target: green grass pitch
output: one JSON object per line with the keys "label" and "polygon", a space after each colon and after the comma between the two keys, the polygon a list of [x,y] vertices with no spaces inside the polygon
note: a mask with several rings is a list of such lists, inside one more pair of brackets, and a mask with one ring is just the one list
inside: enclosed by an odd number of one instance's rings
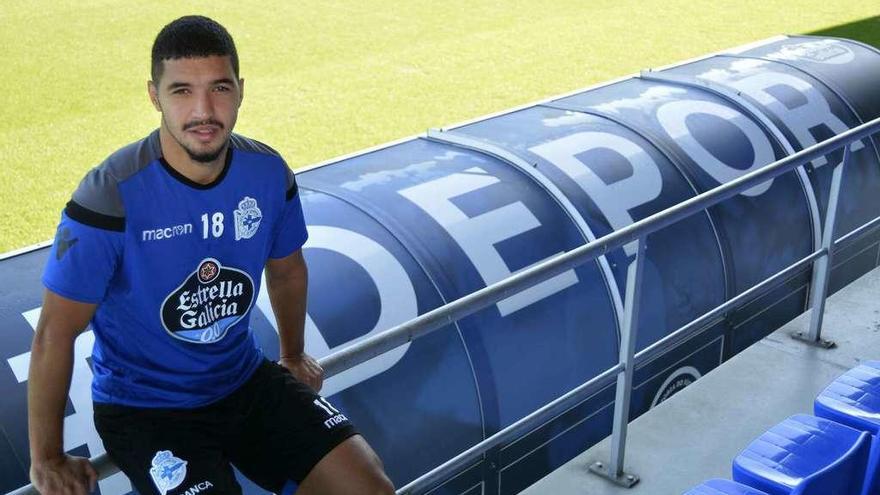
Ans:
{"label": "green grass pitch", "polygon": [[64,203],[83,174],[118,147],[144,136],[159,123],[146,95],[150,45],[159,28],[177,16],[198,12],[215,18],[228,27],[238,43],[246,91],[237,131],[267,142],[282,152],[292,166],[298,167],[377,144],[576,89],[621,76],[779,34],[817,33],[851,37],[880,46],[880,23],[875,2],[860,0],[796,0],[683,1],[677,0],[429,1],[196,1],[183,8],[179,2],[165,1],[5,1],[0,11],[0,206],[0,253],[50,239]]}

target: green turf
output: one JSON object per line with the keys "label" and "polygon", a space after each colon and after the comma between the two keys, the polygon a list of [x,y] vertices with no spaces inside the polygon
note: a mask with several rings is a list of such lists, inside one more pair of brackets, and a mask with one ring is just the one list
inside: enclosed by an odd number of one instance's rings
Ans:
{"label": "green turf", "polygon": [[196,12],[214,17],[231,29],[239,48],[247,91],[237,130],[270,143],[284,154],[291,165],[300,166],[398,138],[572,90],[649,67],[666,64],[778,34],[825,30],[825,34],[847,36],[879,44],[877,9],[864,0],[752,0],[707,2],[670,0],[616,1],[575,0],[486,2],[452,1],[193,2],[185,10],[176,2],[152,0],[148,2],[74,1],[5,2],[0,10],[0,151],[3,161],[0,167],[0,253],[50,238],[62,206],[83,174],[113,150],[148,133],[159,121],[146,96],[150,43],[163,24],[180,15]]}

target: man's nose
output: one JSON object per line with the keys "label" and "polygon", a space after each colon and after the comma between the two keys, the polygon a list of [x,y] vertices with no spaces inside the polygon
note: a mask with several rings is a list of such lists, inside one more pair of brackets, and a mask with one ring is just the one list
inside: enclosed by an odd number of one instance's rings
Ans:
{"label": "man's nose", "polygon": [[203,120],[212,117],[213,113],[213,106],[209,91],[200,91],[196,93],[195,103],[193,109],[193,117],[199,120]]}

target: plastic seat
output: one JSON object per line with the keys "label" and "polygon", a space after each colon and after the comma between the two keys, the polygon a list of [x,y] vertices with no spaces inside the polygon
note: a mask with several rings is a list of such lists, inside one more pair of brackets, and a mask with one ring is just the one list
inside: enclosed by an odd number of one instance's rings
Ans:
{"label": "plastic seat", "polygon": [[863,487],[871,442],[871,436],[867,433],[829,420],[808,415],[795,415],[774,426],[755,440],[735,458],[733,465],[733,479],[763,491],[770,495],[861,495]]}
{"label": "plastic seat", "polygon": [[866,495],[880,493],[880,475],[876,474],[880,466],[880,407],[880,361],[866,361],[837,378],[818,395],[814,403],[814,411],[817,416],[823,417],[872,434],[872,445],[865,483],[866,489],[862,492]]}
{"label": "plastic seat", "polygon": [[766,493],[745,485],[733,481],[722,479],[712,479],[692,488],[682,495],[767,495]]}

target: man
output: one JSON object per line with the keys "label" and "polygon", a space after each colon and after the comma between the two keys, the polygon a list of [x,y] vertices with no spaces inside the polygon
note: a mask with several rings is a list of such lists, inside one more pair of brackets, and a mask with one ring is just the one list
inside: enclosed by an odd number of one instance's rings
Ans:
{"label": "man", "polygon": [[[314,391],[320,389],[323,370],[303,349],[307,273],[301,250],[307,236],[294,175],[272,148],[232,133],[243,92],[235,46],[226,29],[208,18],[188,15],[169,24],[158,35],[152,49],[152,80],[148,84],[149,98],[162,117],[160,128],[144,139],[119,150],[86,175],[65,208],[43,278],[47,291],[33,344],[28,391],[32,482],[42,494],[84,494],[95,487],[96,474],[88,460],[65,455],[62,444],[63,417],[72,370],[74,338],[91,322],[96,338],[92,359],[96,426],[112,460],[123,470],[141,494],[240,493],[230,463],[266,490],[281,494],[394,493],[377,457],[345,416]],[[269,295],[278,325],[281,354],[280,365],[264,359],[247,325],[264,268]]]}

